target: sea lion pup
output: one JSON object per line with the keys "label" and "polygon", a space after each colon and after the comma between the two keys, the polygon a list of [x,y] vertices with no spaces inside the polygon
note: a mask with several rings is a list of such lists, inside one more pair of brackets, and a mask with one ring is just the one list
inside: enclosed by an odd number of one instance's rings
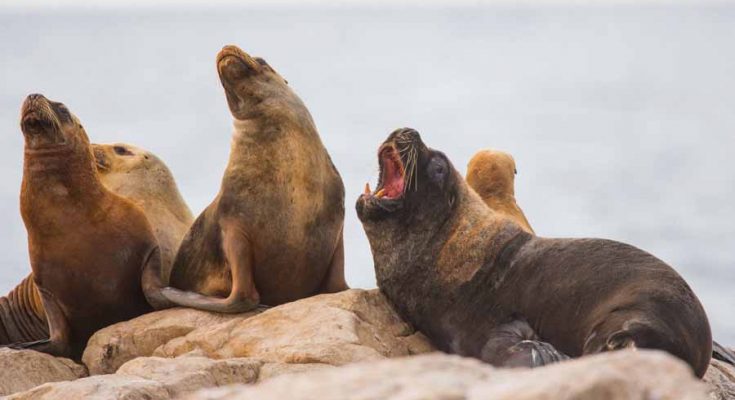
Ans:
{"label": "sea lion pup", "polygon": [[110,192],[100,182],[87,135],[79,121],[63,104],[51,101],[38,93],[27,97],[22,107],[21,126],[25,140],[24,169],[21,192],[21,214],[28,232],[29,252],[33,276],[48,321],[49,339],[12,345],[17,348],[30,348],[54,355],[79,359],[89,337],[102,327],[138,316],[152,310],[144,296],[141,272],[148,280],[160,273],[160,251],[152,229],[143,212],[131,202]]}
{"label": "sea lion pup", "polygon": [[172,173],[163,161],[150,151],[125,143],[116,143],[112,144],[92,144],[98,172],[103,185],[112,192],[130,200],[142,209],[152,226],[161,250],[162,282],[168,282],[171,268],[177,251],[180,244],[194,220],[191,212],[180,193]]}
{"label": "sea lion pup", "polygon": [[466,178],[468,184],[482,199],[487,205],[497,213],[506,217],[518,224],[526,231],[533,234],[534,232],[520,207],[516,204],[514,188],[514,180],[517,173],[515,161],[511,155],[501,151],[489,149],[479,151],[473,156],[468,164]]}
{"label": "sea lion pup", "polygon": [[622,348],[648,348],[665,350],[688,363],[700,378],[706,371],[712,350],[710,326],[700,302],[686,283],[673,269],[653,256],[630,245],[602,239],[552,239],[535,237],[491,210],[465,182],[444,154],[426,147],[416,131],[408,128],[394,131],[379,149],[380,176],[376,193],[361,194],[355,206],[369,239],[374,259],[378,285],[402,316],[427,335],[441,350],[479,358],[499,366],[537,366],[560,359]]}
{"label": "sea lion pup", "polygon": [[[109,190],[130,200],[141,208],[152,225],[161,249],[162,267],[162,279],[166,282],[177,249],[193,220],[191,213],[181,197],[172,174],[163,161],[149,151],[124,143],[92,145],[98,172],[103,185]],[[7,295],[0,298],[0,345],[21,342],[29,342],[48,338],[48,324],[39,293],[33,281],[31,273]]]}
{"label": "sea lion pup", "polygon": [[225,46],[217,57],[217,68],[234,122],[234,129],[229,160],[218,195],[196,220],[179,248],[171,276],[171,287],[162,290],[163,295],[178,305],[220,312],[245,312],[261,304],[272,306],[320,293],[341,291],[347,288],[344,278],[342,232],[344,216],[344,188],[341,179],[320,139],[307,108],[287,84],[264,60],[253,58],[235,46]]}

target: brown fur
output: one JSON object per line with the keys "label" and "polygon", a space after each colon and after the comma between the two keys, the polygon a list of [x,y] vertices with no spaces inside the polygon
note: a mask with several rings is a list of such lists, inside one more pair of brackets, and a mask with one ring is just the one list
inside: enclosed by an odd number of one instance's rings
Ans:
{"label": "brown fur", "polygon": [[[160,159],[150,152],[129,144],[117,143],[115,144],[92,144],[100,180],[108,190],[131,201],[141,208],[152,225],[161,250],[162,279],[167,282],[176,251],[193,220],[191,213],[180,195],[172,174],[166,165]],[[0,345],[21,342],[29,342],[48,338],[48,324],[39,293],[33,282],[32,273],[5,297],[0,297]]]}
{"label": "brown fur", "polygon": [[50,101],[40,95],[30,95],[23,104],[21,125],[26,141],[23,181],[21,191],[21,213],[28,232],[29,251],[33,277],[48,320],[50,338],[39,342],[16,344],[15,347],[31,348],[52,354],[79,358],[89,337],[102,327],[152,311],[142,290],[141,271],[149,274],[160,272],[160,256],[157,242],[151,227],[142,211],[129,201],[112,193],[103,186],[97,174],[88,138],[82,126],[63,104]]}
{"label": "brown fur", "polygon": [[171,276],[171,287],[162,290],[163,295],[176,304],[220,312],[242,312],[254,308],[257,304],[276,305],[320,293],[338,291],[348,288],[344,280],[342,231],[344,214],[344,189],[341,179],[320,139],[308,110],[286,83],[264,60],[253,58],[237,47],[227,46],[217,56],[217,67],[234,121],[235,128],[229,160],[218,195],[194,223],[179,249]]}
{"label": "brown fur", "polygon": [[683,279],[668,265],[651,255],[630,245],[604,239],[550,239],[533,236],[488,207],[464,181],[443,153],[427,148],[415,130],[403,129],[392,133],[383,146],[394,146],[403,154],[419,154],[407,174],[418,182],[415,188],[407,189],[400,198],[387,202],[372,194],[364,194],[358,199],[357,210],[371,245],[379,287],[396,307],[400,314],[428,336],[438,347],[446,351],[479,358],[500,366],[536,366],[566,358],[625,348],[648,348],[664,350],[686,361],[700,378],[706,371],[712,350],[711,332],[706,315],[698,299]]}
{"label": "brown fur", "polygon": [[468,164],[466,178],[468,184],[482,199],[486,204],[498,214],[503,216],[516,223],[529,233],[534,232],[520,207],[516,204],[514,188],[514,180],[517,172],[514,158],[509,154],[498,150],[487,149],[479,151],[473,156]]}

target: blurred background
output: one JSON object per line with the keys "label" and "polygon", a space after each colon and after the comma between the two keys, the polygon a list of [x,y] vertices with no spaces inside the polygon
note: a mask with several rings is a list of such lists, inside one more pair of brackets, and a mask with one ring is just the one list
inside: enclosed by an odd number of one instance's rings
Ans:
{"label": "blurred background", "polygon": [[487,146],[512,152],[517,163],[516,197],[538,235],[558,237],[603,237],[635,244],[671,264],[685,277],[705,305],[717,340],[735,346],[735,113],[735,4],[722,2],[607,1],[377,2],[280,1],[276,2],[157,2],[155,8],[145,2],[39,1],[6,0],[0,4],[0,210],[0,293],[5,293],[30,272],[25,230],[17,207],[22,170],[23,140],[18,124],[20,104],[28,93],[39,92],[64,103],[80,118],[93,142],[129,142],[153,151],[169,164],[192,211],[197,215],[216,195],[229,151],[231,119],[214,65],[215,55],[224,44],[236,44],[252,54],[265,57],[307,104],[346,186],[346,273],[351,287],[375,288],[371,252],[352,205],[368,180],[374,187],[377,176],[376,148],[392,129],[408,126],[418,129],[429,146],[445,151],[462,174],[473,152]]}

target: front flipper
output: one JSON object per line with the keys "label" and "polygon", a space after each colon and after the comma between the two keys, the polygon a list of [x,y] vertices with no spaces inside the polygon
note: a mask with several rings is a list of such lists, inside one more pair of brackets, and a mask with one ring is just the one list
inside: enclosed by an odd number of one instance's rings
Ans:
{"label": "front flipper", "polygon": [[227,298],[220,298],[208,296],[197,293],[184,291],[171,287],[162,288],[161,293],[163,297],[178,305],[215,312],[228,313],[240,313],[250,311],[256,308],[260,300],[260,296],[255,287],[253,276],[253,261],[250,244],[245,232],[236,221],[222,222],[222,248],[226,262],[230,266],[232,279],[232,286],[230,294]]}
{"label": "front flipper", "polygon": [[331,260],[329,268],[322,283],[321,284],[318,293],[335,293],[349,289],[349,288],[345,280],[344,271],[344,252],[343,233],[341,230],[338,238],[340,238]]}
{"label": "front flipper", "polygon": [[507,323],[503,324],[493,329],[481,353],[481,359],[495,366],[512,368],[519,367],[537,367],[569,359],[567,355],[560,352],[549,343],[541,341],[527,322],[521,319],[517,319]]}

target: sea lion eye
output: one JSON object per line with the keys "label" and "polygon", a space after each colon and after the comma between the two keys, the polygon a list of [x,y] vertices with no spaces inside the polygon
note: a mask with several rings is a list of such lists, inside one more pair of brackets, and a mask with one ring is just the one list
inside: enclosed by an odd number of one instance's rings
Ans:
{"label": "sea lion eye", "polygon": [[114,146],[113,149],[116,154],[122,156],[128,156],[133,155],[133,153],[127,150],[125,147],[121,146]]}
{"label": "sea lion eye", "polygon": [[448,168],[446,161],[440,157],[435,157],[429,162],[428,169],[428,174],[431,179],[438,183],[442,182],[447,174]]}

